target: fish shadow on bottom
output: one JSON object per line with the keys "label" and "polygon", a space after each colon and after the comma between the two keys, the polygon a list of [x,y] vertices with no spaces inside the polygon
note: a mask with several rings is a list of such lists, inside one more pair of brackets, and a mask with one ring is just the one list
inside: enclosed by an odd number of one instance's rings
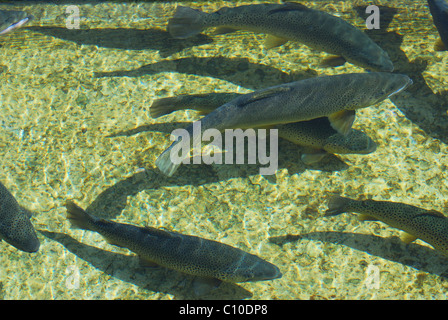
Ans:
{"label": "fish shadow on bottom", "polygon": [[[233,178],[249,177],[259,175],[260,165],[236,164],[222,165],[191,164],[181,166],[173,177],[164,176],[157,168],[152,169],[153,163],[147,158],[147,150],[142,150],[140,154],[134,154],[136,166],[146,168],[144,172],[139,172],[119,182],[103,191],[85,210],[92,214],[102,218],[112,219],[120,214],[127,204],[129,196],[134,196],[144,190],[157,193],[161,187],[180,186],[197,186],[229,180]],[[302,173],[309,169],[332,172],[346,170],[349,166],[335,155],[329,155],[318,163],[307,165],[300,160],[300,152],[302,148],[286,140],[279,139],[278,169],[287,169],[290,175]],[[161,124],[147,125],[125,132],[114,134],[113,136],[136,134],[145,131],[157,131],[171,134],[173,128],[184,127],[178,123]],[[276,175],[267,175],[263,177],[271,183],[276,183]]]}
{"label": "fish shadow on bottom", "polygon": [[[139,261],[137,255],[128,255],[105,250],[81,243],[69,235],[62,233],[43,230],[37,230],[43,235],[49,239],[58,242],[62,245],[70,252],[104,273],[119,280],[135,285],[144,290],[174,295],[176,299],[200,299],[204,300],[209,299],[244,299],[252,297],[252,293],[237,284],[222,282],[219,287],[211,290],[208,294],[197,296],[194,292],[194,283],[195,277],[161,267],[143,267],[139,265]],[[122,266],[126,266],[125,270]]]}
{"label": "fish shadow on bottom", "polygon": [[448,268],[447,266],[448,258],[434,249],[414,243],[406,244],[401,241],[398,237],[391,237],[385,238],[373,235],[345,232],[326,231],[322,232],[312,232],[304,234],[296,234],[298,235],[289,234],[282,236],[269,237],[269,242],[282,246],[287,243],[302,240],[300,239],[315,240],[325,242],[329,242],[338,245],[343,245],[387,260],[405,265],[421,271],[440,276],[445,280],[448,280]]}

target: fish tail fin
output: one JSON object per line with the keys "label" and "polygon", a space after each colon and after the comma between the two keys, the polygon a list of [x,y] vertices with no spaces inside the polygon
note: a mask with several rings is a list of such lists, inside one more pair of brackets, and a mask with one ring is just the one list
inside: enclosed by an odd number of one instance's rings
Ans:
{"label": "fish tail fin", "polygon": [[72,227],[77,229],[88,230],[94,231],[93,227],[95,220],[95,218],[89,214],[87,212],[70,200],[68,200],[65,204],[67,211],[67,218],[70,222]]}
{"label": "fish tail fin", "polygon": [[151,107],[149,108],[150,114],[152,118],[157,118],[161,116],[166,115],[172,112],[179,110],[180,108],[176,106],[177,97],[167,97],[169,98],[165,98],[159,99],[152,103]]}
{"label": "fish tail fin", "polygon": [[205,27],[203,23],[203,18],[208,14],[198,10],[187,7],[182,6],[178,6],[176,11],[173,17],[169,20],[167,30],[173,38],[179,39],[183,39],[191,37],[201,32]]}
{"label": "fish tail fin", "polygon": [[348,204],[351,199],[347,198],[338,195],[331,198],[330,199],[328,203],[328,211],[327,209],[324,216],[333,216],[341,214],[348,211],[348,207],[347,209]]}
{"label": "fish tail fin", "polygon": [[173,175],[178,168],[180,166],[181,162],[173,162],[171,158],[171,152],[174,152],[174,148],[179,142],[179,140],[177,140],[169,147],[157,158],[155,163],[156,165],[162,173],[170,177]]}

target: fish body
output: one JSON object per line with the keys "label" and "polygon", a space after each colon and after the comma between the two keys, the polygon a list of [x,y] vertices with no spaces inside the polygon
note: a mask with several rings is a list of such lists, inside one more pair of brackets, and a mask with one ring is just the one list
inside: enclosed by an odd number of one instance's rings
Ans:
{"label": "fish body", "polygon": [[441,213],[433,210],[427,210],[414,206],[402,203],[386,201],[364,200],[362,201],[336,196],[330,199],[325,216],[331,216],[340,214],[344,212],[354,212],[362,214],[361,220],[378,220],[405,232],[403,240],[408,243],[418,238],[426,242],[442,253],[448,256],[448,218]]}
{"label": "fish body", "polygon": [[138,255],[142,260],[198,277],[216,279],[229,282],[240,282],[270,280],[282,277],[281,273],[276,266],[258,257],[231,246],[207,239],[149,227],[140,227],[128,224],[119,223],[103,219],[99,219],[90,215],[71,201],[66,203],[68,218],[74,227],[99,233],[110,243],[118,246],[127,248]]}
{"label": "fish body", "polygon": [[387,53],[374,42],[362,31],[340,18],[318,10],[311,9],[299,3],[288,2],[283,4],[263,4],[245,5],[231,8],[225,7],[213,13],[207,13],[187,7],[178,6],[173,18],[169,20],[167,30],[175,38],[188,38],[210,27],[219,27],[226,32],[239,29],[268,34],[274,43],[268,47],[279,45],[289,40],[297,41],[317,50],[343,57],[346,61],[371,70],[393,72],[393,64]]}
{"label": "fish body", "polygon": [[[412,80],[407,75],[377,72],[370,73],[359,73],[317,77],[280,85],[242,95],[233,100],[226,103],[199,120],[201,127],[201,133],[210,128],[219,130],[241,128],[250,128],[290,123],[309,120],[322,117],[329,117],[332,127],[345,135],[350,131],[354,118],[354,111],[377,103],[403,90],[411,84]],[[171,146],[162,153],[156,161],[156,165],[164,174],[171,176],[181,164],[172,162],[170,152],[183,140],[179,137]],[[201,137],[193,134],[193,129],[198,123],[194,123],[185,129],[193,139],[193,145],[197,145],[201,141],[195,141]]]}
{"label": "fish body", "polygon": [[4,185],[0,181],[0,240],[3,240],[22,251],[29,252],[37,252],[40,246],[40,243],[38,239],[34,228],[30,221],[30,217],[20,206],[14,197]]}
{"label": "fish body", "polygon": [[[367,135],[362,131],[351,129],[347,136],[337,132],[331,125],[328,118],[324,117],[310,120],[274,126],[273,128],[278,130],[278,136],[293,143],[307,148],[307,152],[302,155],[302,160],[308,164],[321,160],[327,153],[350,154],[368,154],[376,150],[376,143]],[[155,118],[178,110],[191,109],[198,111],[202,114],[208,114],[227,102],[236,98],[242,95],[237,93],[208,93],[210,94],[182,95],[171,97],[156,100],[149,109],[151,116]]]}
{"label": "fish body", "polygon": [[433,21],[439,33],[441,42],[442,42],[443,46],[439,45],[436,45],[436,49],[441,50],[448,50],[448,0],[428,0],[428,3],[432,17],[433,17]]}
{"label": "fish body", "polygon": [[21,27],[28,22],[34,18],[26,13],[27,12],[21,11],[12,11],[0,10],[0,35],[2,35],[10,32],[16,29]]}

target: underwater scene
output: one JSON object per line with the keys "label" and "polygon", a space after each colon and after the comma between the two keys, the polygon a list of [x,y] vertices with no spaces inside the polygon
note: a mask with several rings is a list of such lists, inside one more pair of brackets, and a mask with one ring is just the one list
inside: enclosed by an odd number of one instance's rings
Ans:
{"label": "underwater scene", "polygon": [[35,0],[0,2],[0,300],[56,299],[123,300],[230,300],[447,299],[448,283],[448,51],[448,0],[337,0],[286,2],[276,1],[150,1]]}

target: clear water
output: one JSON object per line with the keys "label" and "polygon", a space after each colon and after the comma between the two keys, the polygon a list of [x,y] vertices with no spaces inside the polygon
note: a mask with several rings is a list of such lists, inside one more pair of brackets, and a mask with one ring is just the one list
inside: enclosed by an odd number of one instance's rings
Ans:
{"label": "clear water", "polygon": [[[200,118],[195,110],[182,110],[154,120],[149,113],[150,105],[158,99],[185,94],[224,92],[246,93],[279,84],[316,76],[360,72],[365,70],[350,63],[334,68],[321,67],[321,61],[329,55],[293,41],[268,51],[263,45],[265,35],[245,31],[215,36],[210,28],[198,36],[183,40],[173,39],[166,31],[167,22],[179,4],[211,12],[223,7],[254,3],[249,1],[146,2],[72,1],[15,1],[0,4],[0,10],[24,10],[36,18],[24,27],[1,37],[0,60],[0,179],[21,205],[33,213],[31,220],[41,243],[37,253],[22,252],[4,241],[0,243],[0,299],[195,299],[193,278],[165,268],[144,268],[132,251],[110,245],[97,233],[71,229],[66,217],[65,203],[69,198],[94,215],[118,222],[168,229],[219,241],[257,255],[279,267],[284,277],[276,280],[233,284],[225,282],[202,299],[446,299],[447,259],[422,240],[406,245],[399,240],[400,231],[380,222],[360,222],[355,214],[348,213],[329,218],[323,217],[329,197],[338,193],[351,198],[396,201],[442,212],[447,212],[447,109],[448,103],[446,70],[448,54],[432,49],[438,35],[425,0],[375,0],[381,11],[381,29],[365,32],[389,54],[397,71],[413,78],[414,86],[388,100],[358,111],[354,128],[362,130],[378,143],[377,151],[367,155],[351,154],[330,155],[309,166],[299,160],[304,148],[280,141],[278,170],[272,176],[262,176],[255,165],[185,165],[172,177],[163,176],[155,165],[155,159],[170,145],[170,132]],[[326,1],[302,1],[306,5],[338,16],[365,31],[365,1]],[[71,29],[75,10],[80,14],[79,28]]]}

